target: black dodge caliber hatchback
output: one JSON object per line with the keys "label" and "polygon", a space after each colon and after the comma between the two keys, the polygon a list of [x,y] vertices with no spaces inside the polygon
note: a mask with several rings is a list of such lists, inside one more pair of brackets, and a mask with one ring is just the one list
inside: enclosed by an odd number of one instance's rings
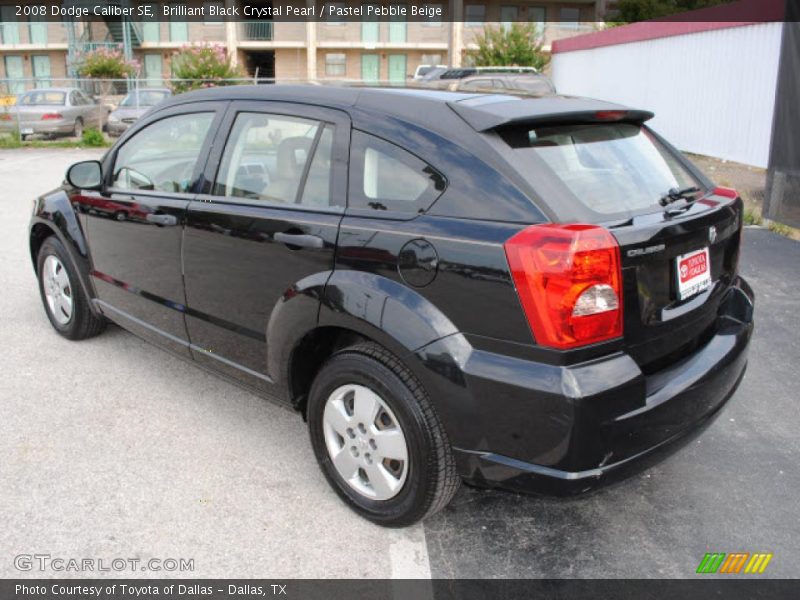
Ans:
{"label": "black dodge caliber hatchback", "polygon": [[73,164],[62,187],[37,199],[30,229],[30,248],[46,313],[57,332],[73,341],[99,334],[108,319],[156,344],[297,410],[308,422],[314,454],[334,490],[357,512],[381,525],[406,526],[446,506],[462,479],[473,485],[565,494],[586,491],[646,463],[710,421],[734,392],[743,375],[753,323],[753,292],[738,273],[743,203],[734,191],[717,187],[645,124],[653,114],[593,100],[559,97],[538,99],[401,89],[261,86],[219,88],[176,96],[136,123],[101,160]]}

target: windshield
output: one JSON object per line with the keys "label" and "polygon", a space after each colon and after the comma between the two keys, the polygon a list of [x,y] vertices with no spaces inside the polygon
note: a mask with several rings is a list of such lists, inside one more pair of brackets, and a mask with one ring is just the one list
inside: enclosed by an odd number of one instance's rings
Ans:
{"label": "windshield", "polygon": [[149,106],[154,106],[168,97],[169,93],[165,91],[151,90],[130,94],[126,96],[120,104],[120,106],[126,107]]}
{"label": "windshield", "polygon": [[525,131],[508,131],[501,134],[529,170],[531,160],[541,166],[567,188],[578,202],[597,215],[597,222],[662,209],[658,201],[672,188],[686,188],[700,184],[647,130],[636,124],[614,123],[539,127]]}
{"label": "windshield", "polygon": [[64,105],[66,95],[64,92],[44,91],[37,91],[33,92],[29,92],[23,96],[20,102],[23,105],[28,105],[32,106],[39,105]]}

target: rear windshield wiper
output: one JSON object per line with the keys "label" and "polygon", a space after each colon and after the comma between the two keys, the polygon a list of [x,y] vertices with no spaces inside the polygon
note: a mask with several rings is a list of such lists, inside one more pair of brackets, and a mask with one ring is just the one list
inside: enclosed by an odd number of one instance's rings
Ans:
{"label": "rear windshield wiper", "polygon": [[697,186],[692,186],[683,189],[673,188],[660,198],[659,202],[661,206],[666,206],[679,200],[683,199],[688,200],[694,195],[701,191]]}

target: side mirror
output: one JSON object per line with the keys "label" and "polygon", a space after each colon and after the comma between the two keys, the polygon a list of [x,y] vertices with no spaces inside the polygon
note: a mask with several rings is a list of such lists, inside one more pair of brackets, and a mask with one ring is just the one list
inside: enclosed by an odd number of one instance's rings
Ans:
{"label": "side mirror", "polygon": [[69,168],[66,175],[67,182],[74,187],[80,189],[99,190],[102,185],[102,167],[99,161],[92,160],[75,163]]}

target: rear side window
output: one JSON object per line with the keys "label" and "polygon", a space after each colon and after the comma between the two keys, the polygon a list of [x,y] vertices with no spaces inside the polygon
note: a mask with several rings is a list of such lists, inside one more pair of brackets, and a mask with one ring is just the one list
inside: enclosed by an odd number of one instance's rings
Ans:
{"label": "rear side window", "polygon": [[428,164],[412,154],[393,144],[381,139],[355,130],[352,137],[349,206],[355,208],[412,213],[423,212],[435,201],[445,188],[445,178]]}
{"label": "rear side window", "polygon": [[582,206],[595,214],[597,222],[662,209],[659,204],[660,198],[673,188],[681,189],[700,185],[678,160],[640,125],[625,123],[551,126],[501,131],[504,140],[515,150],[519,168],[528,173],[532,172],[553,178],[560,182]]}
{"label": "rear side window", "polygon": [[283,115],[243,112],[238,115],[230,134],[223,155],[213,193],[220,196],[250,199],[282,204],[300,204],[326,207],[331,205],[330,188],[333,127],[314,120]]}

